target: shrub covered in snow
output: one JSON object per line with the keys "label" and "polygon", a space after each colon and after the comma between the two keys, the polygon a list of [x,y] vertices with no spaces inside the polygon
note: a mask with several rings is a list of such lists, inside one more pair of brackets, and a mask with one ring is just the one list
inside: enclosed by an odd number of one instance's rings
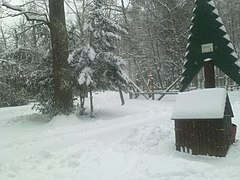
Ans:
{"label": "shrub covered in snow", "polygon": [[28,99],[26,95],[26,93],[22,88],[21,90],[17,89],[13,86],[11,86],[7,84],[0,82],[0,107],[1,107],[15,106],[24,105],[28,103]]}
{"label": "shrub covered in snow", "polygon": [[10,50],[3,53],[1,53],[0,64],[0,107],[7,106],[14,106],[23,105],[27,103],[28,102],[28,98],[26,89],[26,85],[25,83],[27,78],[26,73],[24,66],[22,66],[23,62],[21,60],[25,58],[24,55],[20,49],[16,49],[14,50]]}

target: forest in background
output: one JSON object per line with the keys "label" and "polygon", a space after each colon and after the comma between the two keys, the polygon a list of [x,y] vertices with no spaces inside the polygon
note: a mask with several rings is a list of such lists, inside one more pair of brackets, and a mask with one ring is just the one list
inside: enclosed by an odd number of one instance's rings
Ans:
{"label": "forest in background", "polygon": [[[114,22],[128,32],[121,34],[121,40],[116,41],[116,47],[111,52],[125,60],[125,69],[130,79],[142,89],[147,89],[145,85],[148,77],[151,73],[155,83],[159,89],[165,89],[181,75],[183,68],[184,59],[192,14],[194,4],[194,0],[127,0],[103,0],[102,8],[104,16]],[[45,105],[44,109],[38,106],[44,114],[50,96],[53,90],[50,77],[52,72],[51,63],[51,33],[45,23],[40,21],[28,21],[26,17],[19,12],[13,11],[5,7],[1,7],[1,16],[0,49],[1,56],[0,63],[0,91],[1,101],[0,106],[17,105],[26,103],[30,99],[36,99],[41,102],[40,105]],[[89,38],[89,34],[86,30],[90,21],[94,3],[92,0],[65,0],[65,11],[68,40],[68,48],[69,54],[73,53],[78,48],[83,46]],[[215,1],[215,3],[220,15],[235,47],[238,54],[240,50],[240,0]],[[49,5],[47,0],[35,0],[31,1],[23,0],[22,4],[25,11],[34,12],[38,15],[45,15],[48,19],[49,11]],[[10,26],[4,25],[4,17],[19,16],[19,20]],[[226,83],[226,79],[222,73],[217,71],[218,84],[223,87]],[[203,79],[200,73],[193,83],[193,86],[201,87]],[[75,89],[74,95],[79,95],[79,89]]]}

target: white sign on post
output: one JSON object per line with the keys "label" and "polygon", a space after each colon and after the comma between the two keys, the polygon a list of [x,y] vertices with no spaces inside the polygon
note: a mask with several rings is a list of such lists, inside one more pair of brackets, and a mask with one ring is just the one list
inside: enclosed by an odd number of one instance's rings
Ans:
{"label": "white sign on post", "polygon": [[209,44],[205,44],[201,45],[201,47],[202,53],[206,53],[213,52],[213,43],[207,43]]}

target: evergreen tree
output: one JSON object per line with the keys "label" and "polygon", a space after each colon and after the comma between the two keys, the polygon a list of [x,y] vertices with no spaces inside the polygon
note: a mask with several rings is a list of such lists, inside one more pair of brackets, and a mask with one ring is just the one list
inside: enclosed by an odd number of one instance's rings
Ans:
{"label": "evergreen tree", "polygon": [[[125,73],[123,69],[125,64],[124,60],[120,57],[116,55],[117,46],[117,42],[122,39],[120,35],[127,34],[126,30],[122,28],[113,21],[107,18],[104,14],[103,9],[103,5],[101,0],[94,0],[94,6],[90,16],[88,27],[89,39],[85,46],[75,50],[70,56],[69,61],[74,68],[74,77],[77,78],[78,85],[78,89],[82,90],[80,97],[84,99],[86,91],[93,89],[104,90],[108,89],[113,90],[121,89],[127,91],[128,89],[128,78]],[[81,108],[83,108],[83,105],[81,101]]]}
{"label": "evergreen tree", "polygon": [[44,114],[48,114],[49,116],[53,116],[59,114],[58,109],[55,108],[54,103],[54,92],[53,85],[54,87],[53,80],[53,69],[48,67],[51,67],[52,63],[51,53],[47,51],[46,55],[41,58],[39,63],[37,67],[30,73],[28,78],[27,85],[30,90],[32,95],[36,101],[33,107],[33,108],[37,110],[41,113]]}
{"label": "evergreen tree", "polygon": [[1,53],[0,64],[0,107],[2,107],[24,105],[28,103],[28,98],[25,86],[26,78],[26,70],[23,65],[23,64],[19,59],[15,60],[15,56],[19,55],[19,51],[14,52],[10,51],[8,51],[4,53]]}
{"label": "evergreen tree", "polygon": [[102,2],[101,0],[95,0],[94,2],[95,6],[90,17],[89,31],[90,33],[90,46],[93,50],[95,54],[95,60],[93,64],[94,74],[94,80],[98,89],[115,89],[120,86],[121,88],[126,90],[127,79],[122,68],[125,64],[124,60],[120,57],[116,55],[117,45],[116,45],[119,40],[121,40],[121,35],[127,34],[126,30],[122,28],[113,21],[104,16]]}

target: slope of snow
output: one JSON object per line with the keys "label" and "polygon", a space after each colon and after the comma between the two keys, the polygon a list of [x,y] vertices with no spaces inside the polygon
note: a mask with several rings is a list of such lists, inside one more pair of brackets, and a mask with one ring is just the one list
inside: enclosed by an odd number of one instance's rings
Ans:
{"label": "slope of snow", "polygon": [[[0,108],[0,179],[3,180],[194,180],[239,180],[240,156],[240,147],[239,143],[234,144],[230,149],[226,158],[220,158],[200,156],[195,156],[175,151],[174,128],[173,121],[171,121],[171,115],[175,101],[176,95],[167,96],[161,101],[155,101],[140,99],[129,100],[126,95],[126,106],[120,106],[119,94],[112,92],[99,93],[94,95],[94,99],[97,118],[92,119],[87,116],[79,117],[75,114],[68,116],[58,116],[51,120],[45,116],[39,115],[31,109],[31,105],[9,108]],[[240,127],[239,118],[240,120],[240,92],[230,92],[230,96],[235,114],[234,122]]]}

